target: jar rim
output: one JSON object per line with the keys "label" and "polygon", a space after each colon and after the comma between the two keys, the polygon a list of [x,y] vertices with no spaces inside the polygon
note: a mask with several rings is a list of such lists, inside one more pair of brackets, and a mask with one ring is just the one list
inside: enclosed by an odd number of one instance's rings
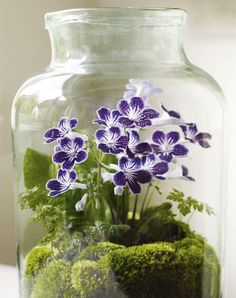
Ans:
{"label": "jar rim", "polygon": [[133,26],[146,27],[157,27],[174,26],[183,25],[185,22],[187,14],[186,10],[179,8],[169,8],[165,7],[155,8],[148,8],[118,7],[101,7],[99,8],[79,8],[50,12],[45,14],[45,25],[46,29],[47,29],[69,23],[81,23],[98,24],[116,26],[122,26],[129,27]]}

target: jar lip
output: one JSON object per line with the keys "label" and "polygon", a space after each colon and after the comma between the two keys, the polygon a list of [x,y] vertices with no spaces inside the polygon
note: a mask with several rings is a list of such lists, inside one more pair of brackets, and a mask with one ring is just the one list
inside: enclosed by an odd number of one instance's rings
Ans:
{"label": "jar lip", "polygon": [[186,10],[179,8],[168,8],[164,7],[160,8],[144,8],[122,7],[101,7],[99,8],[78,8],[58,11],[46,13],[45,18],[45,25],[46,29],[50,29],[51,27],[55,27],[67,23],[85,23],[106,25],[119,26],[129,27],[133,26],[146,27],[157,27],[174,26],[183,25],[185,22],[187,14]]}

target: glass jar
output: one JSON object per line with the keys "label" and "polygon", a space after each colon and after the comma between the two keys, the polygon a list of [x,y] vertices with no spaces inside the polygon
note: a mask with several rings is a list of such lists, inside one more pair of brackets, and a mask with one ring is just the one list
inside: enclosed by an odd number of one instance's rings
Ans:
{"label": "glass jar", "polygon": [[184,52],[182,36],[187,12],[180,9],[103,9],[78,9],[46,14],[46,27],[49,31],[52,48],[52,61],[46,71],[28,80],[17,93],[12,110],[12,125],[14,144],[15,174],[18,222],[18,260],[21,284],[21,297],[110,297],[211,298],[222,297],[222,282],[221,273],[224,236],[222,230],[224,203],[224,102],[221,89],[211,76],[189,62]]}

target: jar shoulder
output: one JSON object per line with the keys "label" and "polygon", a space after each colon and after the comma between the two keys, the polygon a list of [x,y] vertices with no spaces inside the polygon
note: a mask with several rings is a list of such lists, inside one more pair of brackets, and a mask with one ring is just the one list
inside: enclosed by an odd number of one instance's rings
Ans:
{"label": "jar shoulder", "polygon": [[159,85],[169,85],[172,90],[176,87],[176,92],[181,89],[185,90],[190,93],[194,90],[201,89],[203,92],[210,93],[218,99],[223,102],[225,101],[223,93],[221,88],[214,78],[207,72],[193,64],[187,62],[187,64],[172,66],[165,65],[161,66],[152,65],[142,66],[144,65],[129,66],[129,65],[124,68],[115,66],[106,66],[104,70],[93,67],[95,66],[87,67],[81,72],[75,72],[74,69],[49,69],[44,72],[34,76],[27,80],[19,89],[14,99],[13,107],[26,98],[36,98],[41,101],[48,99],[58,98],[62,96],[73,96],[73,93],[79,93],[84,94],[90,90],[102,88],[119,88],[119,83],[122,89],[129,79],[143,79],[156,82],[159,82]]}

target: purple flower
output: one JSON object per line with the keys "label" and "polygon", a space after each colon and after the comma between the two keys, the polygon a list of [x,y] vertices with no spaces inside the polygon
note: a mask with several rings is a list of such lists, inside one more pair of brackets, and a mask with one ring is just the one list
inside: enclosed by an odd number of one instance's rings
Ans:
{"label": "purple flower", "polygon": [[124,126],[126,128],[141,127],[151,126],[152,124],[151,119],[153,119],[159,117],[159,113],[157,113],[154,109],[148,108],[145,107],[144,102],[140,97],[132,97],[130,101],[124,100],[120,100],[119,105],[118,103],[118,108],[121,115],[118,120],[118,122]]}
{"label": "purple flower", "polygon": [[130,100],[132,97],[140,97],[145,100],[149,97],[155,94],[161,93],[162,90],[156,87],[149,82],[145,80],[137,79],[130,79],[128,84],[126,86],[127,91],[124,94],[124,99]]}
{"label": "purple flower", "polygon": [[123,135],[121,135],[121,129],[118,127],[112,127],[106,130],[97,130],[95,134],[97,141],[98,145],[98,149],[105,153],[109,153],[116,154],[123,153],[127,146],[128,142],[128,137]]}
{"label": "purple flower", "polygon": [[151,173],[152,175],[153,176],[160,179],[165,179],[163,176],[164,174],[168,172],[169,168],[168,163],[159,159],[155,154],[151,153],[146,156],[144,156],[140,159],[142,159],[142,169],[143,169]]}
{"label": "purple flower", "polygon": [[96,119],[92,122],[95,124],[96,124],[107,127],[117,126],[118,124],[118,119],[121,114],[120,113],[118,110],[111,110],[107,108],[103,107],[101,107],[101,108],[97,110],[98,119]]}
{"label": "purple flower", "polygon": [[171,125],[179,125],[179,126],[184,124],[184,122],[182,118],[181,120],[181,116],[178,112],[171,110],[167,110],[163,104],[161,104],[160,107],[162,111],[162,112],[159,118],[153,120],[152,125],[153,123],[153,126]]}
{"label": "purple flower", "polygon": [[122,157],[119,161],[119,166],[121,170],[113,175],[113,180],[116,186],[125,186],[127,183],[133,195],[134,194],[138,194],[141,192],[141,188],[140,183],[147,183],[151,181],[152,177],[151,173],[145,170],[141,169],[142,163],[141,158],[139,157],[135,157],[130,159],[126,157]]}
{"label": "purple flower", "polygon": [[181,115],[177,112],[172,110],[167,110],[163,104],[161,104],[161,107],[163,110],[164,111],[171,117],[179,119],[181,119]]}
{"label": "purple flower", "polygon": [[85,184],[83,184],[75,182],[77,178],[77,175],[75,171],[71,171],[69,172],[65,170],[60,169],[58,172],[57,179],[55,179],[49,180],[46,186],[46,187],[50,192],[49,191],[49,196],[54,197],[59,195],[71,189],[75,189],[79,188],[81,189],[85,189],[87,188]]}
{"label": "purple flower", "polygon": [[174,131],[172,131],[166,134],[162,131],[155,131],[152,136],[152,139],[154,143],[152,146],[154,151],[160,158],[161,159],[166,161],[169,162],[172,160],[173,156],[183,156],[187,155],[188,151],[188,149],[183,145],[179,143],[178,143],[180,138],[178,132]]}
{"label": "purple flower", "polygon": [[68,133],[78,125],[78,120],[75,118],[69,120],[68,117],[64,117],[58,122],[58,126],[53,128],[51,128],[44,133],[45,144],[46,143],[51,143],[66,136]]}
{"label": "purple flower", "polygon": [[136,154],[140,154],[145,155],[151,152],[152,152],[152,148],[150,144],[147,142],[140,142],[140,138],[139,134],[136,130],[132,130],[126,134],[128,134],[129,141],[128,142],[128,146],[126,150],[127,154],[130,158],[134,157]]}
{"label": "purple flower", "polygon": [[189,172],[188,168],[182,165],[181,167],[182,169],[182,174],[183,178],[187,179],[185,180],[195,181],[195,179],[193,177],[189,176]]}
{"label": "purple flower", "polygon": [[81,149],[83,149],[85,145],[84,139],[80,138],[81,137],[71,138],[66,137],[62,139],[61,139],[59,143],[59,146],[56,146],[55,151],[56,151],[54,155],[53,156],[53,161],[56,163],[62,164],[62,168],[67,170],[71,170],[74,166],[77,163],[81,163],[85,161],[87,159],[88,155],[86,151]]}
{"label": "purple flower", "polygon": [[186,124],[181,126],[182,129],[184,133],[186,139],[193,143],[197,143],[204,148],[209,148],[210,146],[209,142],[208,141],[213,137],[208,133],[199,133],[197,128],[196,124],[192,123],[186,123]]}
{"label": "purple flower", "polygon": [[191,181],[195,181],[195,179],[190,176],[189,177],[189,173],[188,168],[183,165],[181,165],[177,164],[174,169],[165,174],[164,173],[164,178],[167,179],[182,179]]}

